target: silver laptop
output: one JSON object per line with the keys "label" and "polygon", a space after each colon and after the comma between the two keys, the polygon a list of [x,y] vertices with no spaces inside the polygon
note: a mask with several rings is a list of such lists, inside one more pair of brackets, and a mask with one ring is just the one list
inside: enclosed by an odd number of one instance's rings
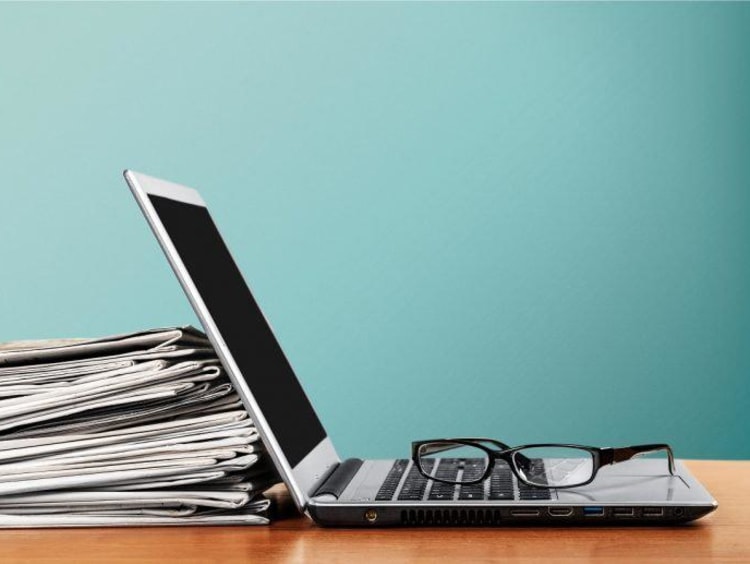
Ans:
{"label": "silver laptop", "polygon": [[130,171],[124,175],[144,214],[254,422],[278,470],[298,507],[317,523],[328,526],[485,526],[519,524],[664,524],[694,520],[714,510],[718,504],[679,460],[672,476],[664,460],[641,458],[603,468],[592,483],[571,489],[529,488],[499,464],[494,471],[506,473],[472,486],[435,486],[438,482],[424,477],[410,460],[341,460],[231,255],[197,190]]}

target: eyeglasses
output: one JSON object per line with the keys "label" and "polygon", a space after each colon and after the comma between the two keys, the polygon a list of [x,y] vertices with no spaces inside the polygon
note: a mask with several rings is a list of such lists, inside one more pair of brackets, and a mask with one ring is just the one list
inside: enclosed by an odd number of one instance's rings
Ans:
{"label": "eyeglasses", "polygon": [[412,442],[412,459],[419,472],[429,479],[449,484],[474,484],[482,482],[490,476],[497,461],[504,461],[520,481],[528,485],[541,488],[570,488],[582,486],[592,482],[601,467],[629,460],[637,456],[659,451],[666,451],[670,475],[675,475],[674,455],[668,444],[649,444],[615,448],[604,448],[567,444],[534,444],[511,447],[497,440],[482,438],[453,438]]}

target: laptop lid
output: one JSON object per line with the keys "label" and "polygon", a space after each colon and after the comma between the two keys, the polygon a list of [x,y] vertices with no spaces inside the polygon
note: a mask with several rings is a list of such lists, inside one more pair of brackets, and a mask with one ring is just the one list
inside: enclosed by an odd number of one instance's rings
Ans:
{"label": "laptop lid", "polygon": [[124,176],[215,349],[223,365],[254,422],[279,472],[299,508],[304,509],[315,486],[340,460],[326,432],[221,236],[198,192],[190,188],[127,170]]}

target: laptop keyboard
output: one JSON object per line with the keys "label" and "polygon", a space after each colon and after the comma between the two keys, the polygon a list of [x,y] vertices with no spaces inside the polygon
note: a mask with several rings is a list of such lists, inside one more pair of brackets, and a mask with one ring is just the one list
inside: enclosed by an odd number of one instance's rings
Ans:
{"label": "laptop keyboard", "polygon": [[394,463],[386,478],[377,493],[376,500],[392,500],[395,493],[401,481],[403,475],[409,463],[409,461],[405,459],[399,459],[394,461]]}
{"label": "laptop keyboard", "polygon": [[[543,488],[536,488],[519,483],[505,462],[497,461],[489,478],[483,482],[476,484],[455,485],[426,479],[408,459],[395,460],[375,499],[381,501],[419,501],[423,500],[438,501],[469,500],[551,500],[550,490]],[[469,478],[471,472],[481,473],[477,465],[471,465],[471,459],[460,459],[442,458],[437,471],[437,477],[445,479],[455,479],[461,467],[464,471],[464,477]]]}

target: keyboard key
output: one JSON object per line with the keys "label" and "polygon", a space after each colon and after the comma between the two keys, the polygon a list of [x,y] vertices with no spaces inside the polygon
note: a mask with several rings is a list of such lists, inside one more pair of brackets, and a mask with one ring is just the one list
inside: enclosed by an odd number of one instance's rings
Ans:
{"label": "keyboard key", "polygon": [[453,500],[455,491],[453,488],[449,491],[443,490],[436,490],[433,488],[430,493],[428,497],[429,500]]}
{"label": "keyboard key", "polygon": [[519,491],[519,498],[522,500],[550,500],[551,498],[550,492],[546,490],[539,490],[535,491]]}
{"label": "keyboard key", "polygon": [[417,468],[413,466],[409,471],[402,487],[398,495],[398,500],[407,500],[411,501],[420,500],[423,498],[428,482],[427,478],[422,475]]}
{"label": "keyboard key", "polygon": [[488,499],[491,500],[514,500],[515,496],[512,490],[504,491],[492,491],[491,489]]}
{"label": "keyboard key", "polygon": [[448,484],[440,482],[433,481],[430,491],[428,499],[433,500],[453,500],[456,489],[456,486],[452,484]]}
{"label": "keyboard key", "polygon": [[405,459],[399,459],[394,461],[394,463],[375,497],[376,500],[392,500],[396,490],[407,467],[409,461]]}
{"label": "keyboard key", "polygon": [[461,486],[459,493],[459,499],[464,500],[481,500],[485,499],[484,488],[484,483],[473,485],[465,485]]}
{"label": "keyboard key", "polygon": [[522,500],[547,500],[551,499],[551,494],[549,489],[543,488],[536,488],[519,482],[519,498]]}
{"label": "keyboard key", "polygon": [[509,467],[504,461],[498,461],[493,469],[490,479],[490,485],[488,499],[493,500],[511,500],[515,499],[513,480],[513,476]]}

